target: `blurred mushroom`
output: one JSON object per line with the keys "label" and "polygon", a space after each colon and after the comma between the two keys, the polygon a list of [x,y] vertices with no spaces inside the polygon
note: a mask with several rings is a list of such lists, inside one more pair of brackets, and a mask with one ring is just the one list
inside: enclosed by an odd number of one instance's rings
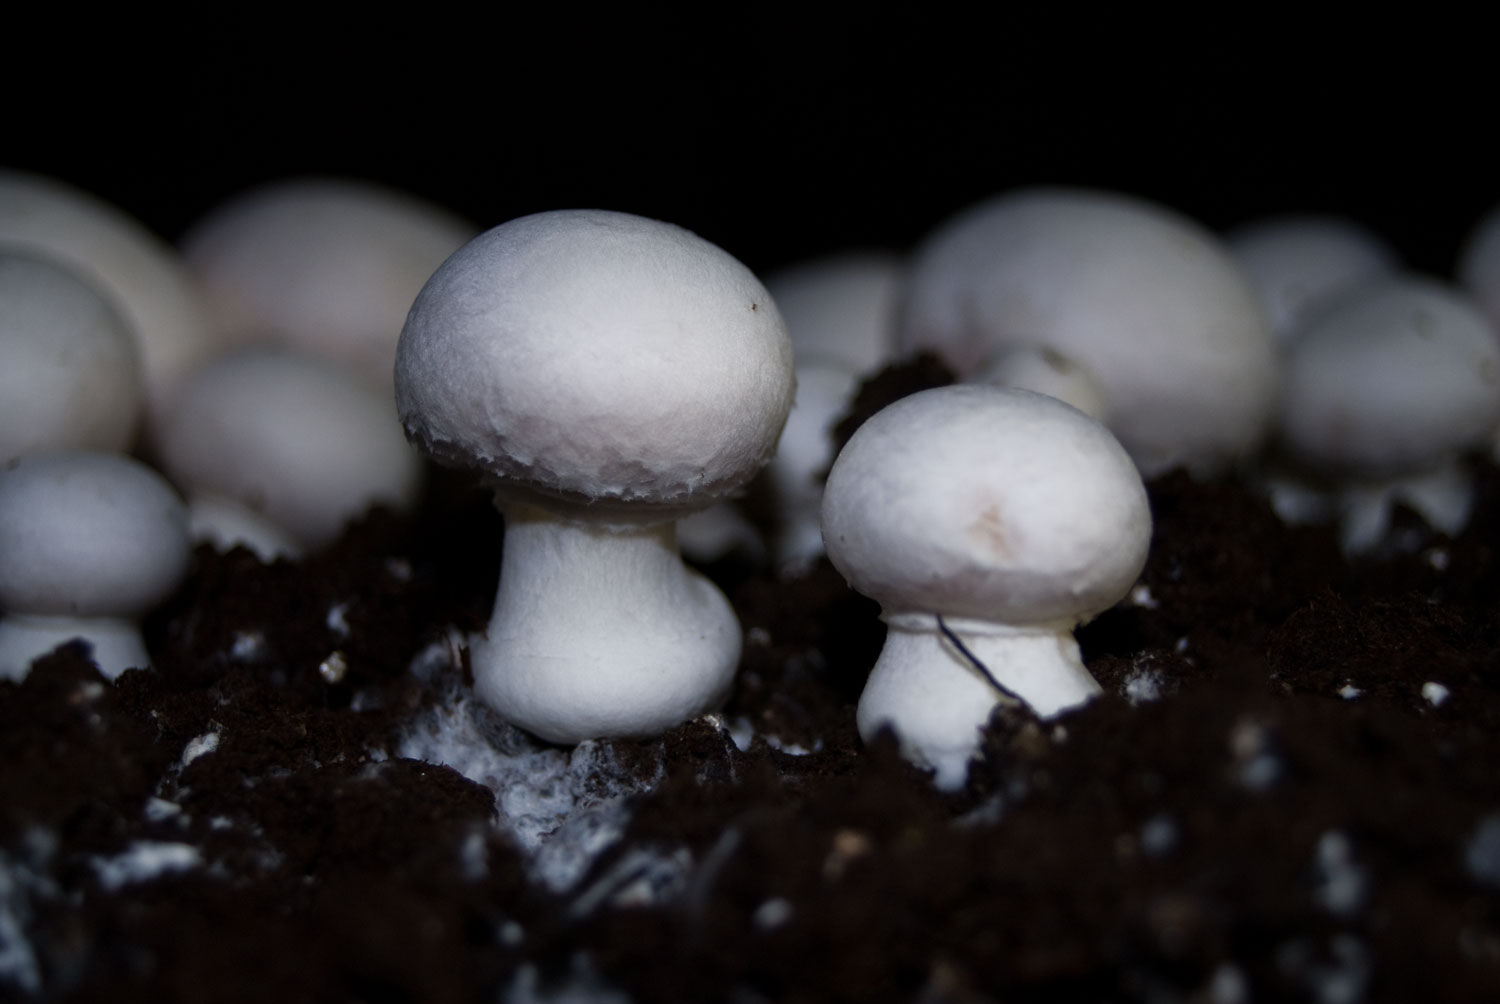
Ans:
{"label": "blurred mushroom", "polygon": [[1463,464],[1462,452],[1484,446],[1500,421],[1500,342],[1477,307],[1460,293],[1430,278],[1404,277],[1357,289],[1332,304],[1289,347],[1279,435],[1286,453],[1302,472],[1301,484],[1273,487],[1272,499],[1280,515],[1296,523],[1332,510],[1340,514],[1344,549],[1351,554],[1369,551],[1386,535],[1394,502],[1405,502],[1436,529],[1453,536],[1466,526],[1472,504],[1472,477]]}
{"label": "blurred mushroom", "polygon": [[280,181],[246,192],[209,212],[182,239],[184,259],[206,302],[209,323],[223,343],[270,341],[341,362],[364,374],[377,388],[390,389],[397,341],[412,302],[432,272],[478,230],[475,226],[437,206],[401,192],[354,179],[312,177]]}
{"label": "blurred mushroom", "polygon": [[1225,235],[1228,247],[1247,273],[1258,294],[1273,332],[1285,344],[1325,306],[1341,293],[1367,282],[1393,276],[1399,265],[1395,252],[1376,235],[1350,220],[1330,216],[1296,215],[1272,218],[1244,225]]}
{"label": "blurred mushroom", "polygon": [[898,336],[901,350],[933,349],[965,379],[972,379],[1003,350],[1024,346],[1050,350],[1087,372],[1102,393],[1110,427],[1147,477],[1181,465],[1197,473],[1211,473],[1255,452],[1271,423],[1278,377],[1277,350],[1250,282],[1219,241],[1196,223],[1163,207],[1118,194],[1086,190],[1025,189],[993,199],[962,212],[932,234],[914,254]]}
{"label": "blurred mushroom", "polygon": [[110,300],[74,272],[57,261],[0,247],[0,465],[25,454],[62,449],[126,450],[133,444],[142,408],[143,392],[136,334]]}
{"label": "blurred mushroom", "polygon": [[175,589],[187,569],[190,555],[183,503],[163,478],[144,464],[122,455],[104,452],[56,452],[28,456],[0,474],[0,608],[0,679],[23,679],[36,658],[75,638],[86,641],[102,674],[112,679],[127,669],[150,665],[136,621]]}
{"label": "blurred mushroom", "polygon": [[0,168],[0,243],[49,257],[63,263],[110,296],[139,340],[139,353],[146,391],[148,417],[152,428],[168,408],[179,379],[214,350],[200,299],[176,252],[119,209],[54,179]]}
{"label": "blurred mushroom", "polygon": [[378,503],[404,510],[414,502],[421,483],[422,460],[405,440],[391,400],[336,364],[283,348],[253,347],[231,352],[207,363],[185,381],[175,407],[162,432],[161,452],[164,469],[188,494],[195,536],[222,546],[244,542],[264,558],[328,544],[348,522]]}

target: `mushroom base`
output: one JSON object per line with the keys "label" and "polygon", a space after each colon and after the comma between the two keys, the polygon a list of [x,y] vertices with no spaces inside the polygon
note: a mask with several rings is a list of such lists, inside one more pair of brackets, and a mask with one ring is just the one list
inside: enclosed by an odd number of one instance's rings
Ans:
{"label": "mushroom base", "polygon": [[79,639],[91,647],[93,660],[105,678],[113,680],[127,669],[147,667],[151,664],[139,630],[133,622],[124,619],[31,615],[9,613],[0,622],[0,679],[23,680],[28,673],[32,661],[61,645]]}
{"label": "mushroom base", "polygon": [[741,652],[741,630],[733,610],[719,589],[681,562],[672,522],[637,528],[601,528],[565,520],[533,507],[507,504],[505,539],[496,606],[485,635],[470,647],[477,695],[508,721],[544,739],[568,745],[589,739],[650,736],[720,705],[727,696]]}
{"label": "mushroom base", "polygon": [[1456,538],[1468,524],[1473,511],[1475,489],[1473,473],[1461,458],[1454,456],[1422,471],[1394,474],[1384,478],[1347,479],[1342,483],[1324,484],[1290,475],[1280,475],[1268,481],[1267,488],[1273,509],[1286,523],[1294,525],[1339,521],[1341,547],[1347,556],[1367,555],[1383,545],[1391,533],[1395,506],[1402,503],[1414,511],[1433,529]]}
{"label": "mushroom base", "polygon": [[[935,616],[909,614],[886,617],[890,631],[858,704],[857,726],[867,744],[888,724],[895,731],[903,757],[917,766],[935,770],[934,784],[945,790],[955,790],[965,785],[969,760],[978,756],[982,730],[995,707],[1006,699],[938,627]],[[1038,716],[1049,717],[1086,702],[1101,691],[1083,664],[1078,646],[1069,629],[1016,628],[970,620],[944,620],[948,627],[1002,686],[1025,701]]]}

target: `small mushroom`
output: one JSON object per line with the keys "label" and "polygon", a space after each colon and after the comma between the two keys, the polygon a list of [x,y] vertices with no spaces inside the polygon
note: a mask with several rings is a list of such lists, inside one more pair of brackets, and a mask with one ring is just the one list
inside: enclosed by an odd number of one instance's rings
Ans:
{"label": "small mushroom", "polygon": [[298,555],[301,548],[316,548],[331,542],[349,521],[378,503],[405,510],[415,501],[421,485],[421,458],[404,439],[391,399],[337,364],[289,349],[263,346],[231,351],[201,366],[183,384],[170,417],[162,427],[160,448],[163,468],[189,495],[195,539],[208,539],[220,547],[243,542],[263,558]]}
{"label": "small mushroom", "polygon": [[34,659],[77,637],[89,643],[101,672],[111,680],[128,668],[150,665],[136,621],[170,594],[186,572],[190,555],[184,506],[172,488],[154,470],[127,456],[104,452],[56,452],[27,456],[0,474],[0,609],[0,678],[24,679]]}
{"label": "small mushroom", "polygon": [[214,349],[198,294],[175,251],[123,211],[55,179],[0,168],[0,243],[58,260],[110,296],[139,339],[139,354],[146,391],[147,418],[152,425],[165,412],[179,380]]}
{"label": "small mushroom", "polygon": [[1496,330],[1500,330],[1500,206],[1497,206],[1482,218],[1467,239],[1459,254],[1457,266],[1458,281],[1485,313]]}
{"label": "small mushroom", "polygon": [[[1500,342],[1477,307],[1456,290],[1425,277],[1404,277],[1358,288],[1333,304],[1288,347],[1279,439],[1290,460],[1300,468],[1302,483],[1273,487],[1272,500],[1281,516],[1297,523],[1319,515],[1318,499],[1341,516],[1344,548],[1350,554],[1368,552],[1386,536],[1393,503],[1405,502],[1442,533],[1457,534],[1467,523],[1472,503],[1472,477],[1463,464],[1462,452],[1484,446],[1500,419]],[[1322,490],[1308,493],[1308,483]]]}
{"label": "small mushroom", "polygon": [[905,270],[904,262],[894,254],[872,251],[852,251],[796,264],[768,275],[765,281],[787,325],[797,365],[797,398],[767,472],[777,519],[772,552],[783,575],[797,575],[823,553],[819,516],[824,477],[834,454],[833,428],[849,404],[861,378],[880,369],[894,357],[897,307]]}
{"label": "small mushroom", "polygon": [[506,525],[499,588],[489,630],[470,647],[476,690],[504,718],[551,742],[574,743],[590,738],[651,735],[714,707],[726,697],[740,653],[741,629],[724,595],[681,561],[673,532],[676,518],[736,493],[770,457],[790,406],[794,387],[791,347],[776,306],[755,276],[726,252],[679,227],[622,213],[579,210],[542,213],[514,220],[474,238],[439,268],[418,296],[402,333],[396,364],[396,400],[409,437],[440,462],[480,470],[492,481]]}
{"label": "small mushroom", "polygon": [[62,449],[125,450],[132,445],[139,422],[143,396],[136,335],[105,295],[61,263],[28,253],[0,249],[0,464],[30,453]]}
{"label": "small mushroom", "polygon": [[1107,407],[1104,394],[1097,381],[1087,369],[1051,348],[1021,345],[1001,350],[973,375],[973,382],[1033,391],[1055,398],[1076,408],[1095,420],[1107,423]]}
{"label": "small mushroom", "polygon": [[860,377],[843,362],[811,358],[797,361],[797,396],[766,474],[777,506],[774,557],[780,574],[791,578],[805,571],[824,551],[820,519],[825,478],[835,450],[834,429],[858,388]]}
{"label": "small mushroom", "polygon": [[962,377],[970,380],[1002,350],[1020,345],[1050,349],[1086,371],[1102,392],[1110,427],[1148,477],[1179,465],[1209,474],[1254,453],[1272,423],[1278,374],[1277,349],[1251,284],[1219,240],[1197,224],[1164,207],[1110,192],[1061,189],[1025,189],[984,202],[963,212],[933,233],[914,254],[897,337],[902,352],[933,349]]}
{"label": "small mushroom", "polygon": [[334,360],[365,374],[378,388],[390,389],[397,341],[411,303],[433,271],[478,228],[439,207],[402,192],[351,178],[307,177],[277,181],[246,192],[217,207],[191,227],[182,241],[184,259],[205,300],[210,324],[224,345],[268,341]]}
{"label": "small mushroom", "polygon": [[1334,216],[1295,215],[1272,218],[1240,226],[1226,235],[1226,243],[1256,289],[1274,333],[1284,345],[1326,305],[1348,289],[1394,275],[1398,267],[1397,255],[1383,240],[1355,222]]}
{"label": "small mushroom", "polygon": [[846,252],[789,266],[766,276],[765,283],[786,322],[796,358],[843,362],[855,374],[866,375],[885,365],[894,356],[897,310],[905,275],[905,263],[894,254],[871,250]]}
{"label": "small mushroom", "polygon": [[1144,487],[1130,457],[1104,426],[1050,396],[974,384],[918,392],[883,409],[857,430],[831,468],[823,504],[823,529],[829,558],[855,590],[879,602],[889,633],[859,703],[856,724],[867,742],[889,724],[907,760],[936,772],[935,783],[946,790],[961,787],[991,711],[1002,702],[1023,703],[1043,718],[1088,701],[1100,689],[1083,664],[1071,630],[1126,596],[1145,564],[1152,523]]}

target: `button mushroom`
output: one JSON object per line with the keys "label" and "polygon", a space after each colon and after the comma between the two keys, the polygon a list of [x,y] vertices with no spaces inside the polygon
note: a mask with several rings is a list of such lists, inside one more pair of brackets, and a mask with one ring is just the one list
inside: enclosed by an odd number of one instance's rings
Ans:
{"label": "button mushroom", "polygon": [[1457,260],[1457,279],[1483,309],[1495,328],[1500,331],[1500,205],[1481,218],[1466,240]]}
{"label": "button mushroom", "polygon": [[1053,398],[1027,391],[960,384],[917,393],[883,409],[857,430],[831,468],[823,504],[823,529],[829,557],[853,588],[880,603],[889,634],[859,702],[857,725],[866,742],[891,725],[907,760],[936,771],[935,784],[948,790],[962,786],[990,713],[1003,700],[1023,702],[1041,717],[1054,715],[1090,699],[1100,689],[1082,662],[1072,629],[1123,598],[1144,568],[1152,523],[1144,487],[1128,454],[1104,426]]}
{"label": "button mushroom", "polygon": [[72,270],[51,259],[9,250],[0,251],[0,465],[24,454],[60,449],[126,450],[133,444],[144,398],[135,333],[109,299]]}
{"label": "button mushroom", "polygon": [[843,362],[854,374],[867,375],[888,363],[895,353],[895,326],[906,263],[894,254],[872,250],[846,252],[789,266],[767,275],[765,283],[786,322],[797,360],[818,359]]}
{"label": "button mushroom", "polygon": [[1332,216],[1294,215],[1267,219],[1241,226],[1226,235],[1226,243],[1256,288],[1273,331],[1285,344],[1322,309],[1341,293],[1365,283],[1394,275],[1399,265],[1395,252],[1376,235],[1352,221]]}
{"label": "button mushroom", "polygon": [[761,282],[726,252],[679,227],[622,213],[580,210],[541,213],[512,221],[476,237],[441,266],[419,294],[400,338],[395,375],[398,407],[409,437],[440,462],[479,469],[492,480],[506,524],[499,590],[487,633],[470,650],[477,694],[508,720],[552,742],[653,734],[716,706],[727,694],[740,653],[741,629],[727,601],[711,583],[681,563],[672,521],[734,493],[769,459],[791,404],[794,386],[791,348],[780,316]]}
{"label": "button mushroom", "polygon": [[1046,347],[1087,371],[1102,393],[1110,427],[1148,477],[1178,465],[1207,474],[1254,453],[1271,424],[1278,376],[1276,348],[1253,288],[1220,241],[1197,224],[1164,207],[1110,192],[1027,188],[965,210],[930,236],[914,254],[897,339],[902,350],[933,349],[962,377],[970,379],[1001,350],[1016,346]]}
{"label": "button mushroom", "polygon": [[767,472],[778,519],[772,550],[782,574],[797,575],[823,553],[819,514],[825,474],[834,454],[833,429],[857,389],[860,377],[877,371],[895,355],[895,323],[905,264],[897,255],[871,250],[846,252],[797,264],[768,275],[765,282],[786,322],[793,343],[797,369],[797,398]]}
{"label": "button mushroom", "polygon": [[109,295],[139,338],[139,352],[146,391],[147,417],[152,423],[165,412],[179,379],[213,350],[199,296],[174,250],[121,210],[55,179],[0,168],[0,243],[41,254],[62,262]]}
{"label": "button mushroom", "polygon": [[183,383],[169,420],[162,424],[160,448],[164,470],[189,494],[195,539],[211,539],[220,547],[243,542],[265,558],[296,555],[301,548],[328,545],[349,521],[379,503],[403,510],[414,502],[421,484],[421,459],[403,437],[390,397],[335,363],[286,348],[262,346],[227,353],[196,369]]}
{"label": "button mushroom", "polygon": [[356,179],[309,177],[281,180],[246,192],[211,211],[191,228],[182,241],[184,259],[206,302],[210,323],[224,344],[271,341],[337,361],[362,373],[383,390],[389,390],[397,340],[411,303],[432,271],[478,229],[441,208],[404,193]]}
{"label": "button mushroom", "polygon": [[126,669],[150,664],[135,620],[166,598],[186,572],[190,555],[184,505],[163,478],[142,463],[119,454],[99,452],[56,452],[28,456],[0,474],[0,605],[6,613],[0,621],[0,678],[23,679],[34,659],[77,637],[89,643],[101,672],[111,680]]}
{"label": "button mushroom", "polygon": [[1301,522],[1319,514],[1309,497],[1340,513],[1344,549],[1351,554],[1369,551],[1384,539],[1394,502],[1405,502],[1437,530],[1455,535],[1466,525],[1472,503],[1472,477],[1463,465],[1462,452],[1484,446],[1500,419],[1500,342],[1477,307],[1458,291],[1429,278],[1405,277],[1358,288],[1330,305],[1289,347],[1280,421],[1280,442],[1304,479],[1323,490],[1310,496],[1295,483],[1273,487],[1273,502],[1282,517]]}

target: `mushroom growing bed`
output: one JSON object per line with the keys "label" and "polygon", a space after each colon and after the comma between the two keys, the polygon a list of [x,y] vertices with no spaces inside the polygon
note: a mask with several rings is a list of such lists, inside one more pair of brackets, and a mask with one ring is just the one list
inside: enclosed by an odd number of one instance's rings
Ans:
{"label": "mushroom growing bed", "polygon": [[[1077,632],[1102,697],[1043,723],[1022,712],[998,710],[964,789],[944,795],[896,755],[894,741],[860,742],[853,710],[884,633],[873,604],[849,590],[825,559],[789,582],[736,560],[707,567],[745,625],[745,651],[728,705],[654,739],[547,746],[502,723],[472,700],[462,635],[484,628],[494,600],[502,527],[487,497],[462,476],[437,474],[424,507],[408,517],[375,510],[325,549],[292,563],[199,547],[187,584],[144,627],[156,667],[104,681],[79,648],[63,648],[0,693],[0,987],[40,999],[727,1000],[1483,1000],[1500,992],[1500,689],[1497,685],[1500,471],[1478,460],[1480,497],[1471,527],[1449,540],[1398,508],[1393,546],[1352,563],[1341,555],[1334,528],[1286,528],[1261,499],[1236,483],[1168,474],[1147,484],[1156,528],[1146,570],[1128,599]],[[932,362],[892,368],[864,388],[861,410],[944,378]]]}
{"label": "mushroom growing bed", "polygon": [[[103,677],[80,646],[53,651],[21,683],[0,678],[0,1001],[956,1001],[1136,1001],[1160,1004],[1500,1001],[1500,469],[1486,447],[1441,468],[1371,470],[1354,498],[1328,479],[1350,463],[1319,452],[1243,456],[1269,483],[1160,467],[1146,482],[1153,534],[1139,582],[1073,637],[1100,696],[1047,720],[1000,707],[960,788],[945,792],[903,758],[893,735],[860,738],[856,705],[886,640],[878,612],[820,553],[819,495],[801,476],[833,463],[815,435],[780,453],[746,499],[762,554],[698,565],[733,605],[742,649],[723,708],[652,737],[551,745],[504,723],[475,698],[472,636],[494,617],[504,532],[490,493],[471,476],[428,465],[379,496],[390,506],[302,531],[261,520],[262,554],[197,547],[140,628],[153,668]],[[789,17],[763,5],[725,19],[531,5],[491,24],[417,7],[338,21],[337,33],[261,12],[224,30],[166,30],[134,10],[124,32],[67,8],[56,31],[16,29],[0,177],[0,237],[85,278],[130,265],[104,292],[145,341],[126,361],[107,311],[77,309],[112,372],[142,375],[139,420],[122,417],[114,397],[0,365],[0,396],[41,403],[92,431],[86,442],[166,465],[156,437],[171,416],[151,399],[209,356],[180,267],[208,277],[219,307],[286,342],[241,346],[257,367],[198,391],[210,403],[265,400],[253,382],[307,336],[372,369],[384,395],[394,338],[422,281],[466,234],[557,208],[622,211],[684,227],[745,263],[790,320],[817,286],[799,267],[834,262],[856,286],[894,289],[914,250],[965,207],[1041,184],[1131,194],[1253,246],[1257,221],[1342,221],[1376,242],[1359,268],[1483,285],[1500,320],[1491,34],[1445,16],[1295,21],[1235,11],[1158,23],[1145,12],[1008,7],[999,26],[928,7]],[[856,386],[889,359],[881,348],[804,370],[790,427],[814,430],[857,393],[853,417],[952,378],[932,357],[909,358]],[[1034,341],[994,358],[1019,383],[1044,378],[1101,407],[1110,393],[1092,354]],[[1219,444],[1215,408],[1267,375],[1256,365],[1139,383],[1149,404],[1184,388],[1211,407],[1156,423]],[[339,385],[311,372],[265,419],[342,425]],[[1349,271],[1305,248],[1277,301],[1288,315]],[[69,185],[112,208],[105,221],[21,210],[54,183],[17,183],[14,172]],[[447,221],[404,233],[402,267],[382,272],[377,221],[414,205]],[[244,521],[248,510],[162,467],[195,514]],[[359,486],[357,449],[307,459],[332,497]],[[0,282],[42,298],[65,283],[0,252]],[[1472,519],[1430,529],[1448,488],[1473,474]],[[568,615],[605,648],[618,621],[592,609]],[[808,518],[767,525],[779,479]],[[1141,243],[1126,286],[1162,301]],[[248,474],[245,448],[200,443],[194,451]],[[272,266],[291,286],[235,282],[239,263]],[[332,233],[313,224],[348,202],[368,209]],[[268,228],[242,228],[255,203],[280,207]],[[385,333],[379,344],[343,344],[346,328]],[[37,418],[10,421],[0,438],[40,431]],[[966,321],[1019,307],[997,295]],[[1376,542],[1351,558],[1340,535]]]}

